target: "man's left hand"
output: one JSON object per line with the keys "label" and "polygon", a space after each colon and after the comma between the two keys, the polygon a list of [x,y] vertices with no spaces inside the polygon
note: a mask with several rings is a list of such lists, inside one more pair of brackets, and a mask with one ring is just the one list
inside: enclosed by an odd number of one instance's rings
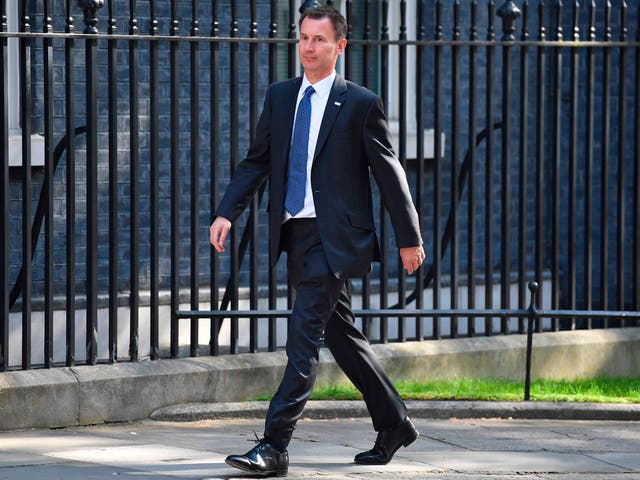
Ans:
{"label": "man's left hand", "polygon": [[403,267],[407,272],[410,275],[418,269],[423,262],[425,258],[425,253],[423,247],[419,245],[420,246],[400,248],[400,255],[403,263]]}

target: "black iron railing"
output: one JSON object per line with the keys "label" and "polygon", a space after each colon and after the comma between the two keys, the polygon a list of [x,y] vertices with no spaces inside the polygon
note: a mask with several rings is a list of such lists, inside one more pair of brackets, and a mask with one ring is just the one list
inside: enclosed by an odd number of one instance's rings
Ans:
{"label": "black iron railing", "polygon": [[[243,219],[232,231],[228,256],[212,255],[206,231],[220,194],[247,146],[259,114],[261,98],[268,83],[296,75],[296,13],[301,3],[291,0],[200,1],[154,0],[144,2],[92,0],[38,3],[0,0],[0,171],[0,370],[245,351],[275,350],[282,346],[290,301],[282,263],[268,269],[263,184]],[[416,276],[407,278],[398,265],[394,238],[380,202],[376,223],[385,260],[366,277],[352,282],[360,328],[375,342],[531,332],[535,331],[640,325],[640,17],[637,6],[570,2],[458,1],[334,1],[346,14],[350,25],[349,45],[339,72],[381,94],[388,112],[400,161],[406,167],[423,228],[429,260]],[[527,285],[535,279],[541,287],[527,310]],[[33,133],[42,134],[42,149],[34,148]],[[75,26],[83,13],[84,30]]]}

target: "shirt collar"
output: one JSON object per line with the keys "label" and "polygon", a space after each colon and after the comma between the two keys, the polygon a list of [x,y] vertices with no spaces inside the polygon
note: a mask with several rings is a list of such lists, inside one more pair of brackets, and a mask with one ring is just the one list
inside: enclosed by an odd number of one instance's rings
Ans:
{"label": "shirt collar", "polygon": [[304,74],[300,90],[299,97],[301,97],[303,93],[309,85],[313,86],[316,93],[319,97],[323,98],[327,98],[330,92],[336,77],[336,72],[334,69],[331,74],[319,81],[312,85],[308,80]]}

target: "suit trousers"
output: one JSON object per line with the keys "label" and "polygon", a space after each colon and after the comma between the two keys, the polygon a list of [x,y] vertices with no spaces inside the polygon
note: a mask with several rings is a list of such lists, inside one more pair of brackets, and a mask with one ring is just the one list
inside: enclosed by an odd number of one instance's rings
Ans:
{"label": "suit trousers", "polygon": [[365,336],[355,327],[347,281],[336,277],[327,263],[316,219],[291,219],[282,226],[282,249],[287,252],[287,266],[290,282],[295,291],[295,298],[289,323],[286,350],[288,361],[283,378],[277,391],[271,400],[265,424],[265,437],[278,449],[285,450],[290,441],[294,428],[313,389],[318,370],[319,350],[324,342],[345,374],[362,394],[376,431],[394,427],[405,420],[407,416],[406,406],[386,374]]}

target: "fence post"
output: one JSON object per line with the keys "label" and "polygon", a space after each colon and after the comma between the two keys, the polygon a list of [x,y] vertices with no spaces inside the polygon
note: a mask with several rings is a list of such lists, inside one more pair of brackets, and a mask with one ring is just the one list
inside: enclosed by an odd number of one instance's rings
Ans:
{"label": "fence post", "polygon": [[[87,167],[86,171],[87,193],[87,261],[86,344],[86,363],[92,365],[97,362],[97,220],[97,195],[98,191],[97,180],[98,171],[97,166],[97,42],[95,38],[87,37],[86,42],[86,119],[87,131],[86,136],[87,150],[86,157]],[[97,34],[97,10],[104,6],[104,0],[78,0],[79,7],[83,9],[85,26],[84,34]]]}
{"label": "fence post", "polygon": [[531,294],[530,304],[528,310],[527,343],[526,354],[525,391],[524,400],[529,402],[530,398],[531,363],[532,351],[532,344],[534,328],[534,323],[537,317],[537,309],[536,309],[538,290],[539,286],[537,282],[530,282],[528,286]]}

